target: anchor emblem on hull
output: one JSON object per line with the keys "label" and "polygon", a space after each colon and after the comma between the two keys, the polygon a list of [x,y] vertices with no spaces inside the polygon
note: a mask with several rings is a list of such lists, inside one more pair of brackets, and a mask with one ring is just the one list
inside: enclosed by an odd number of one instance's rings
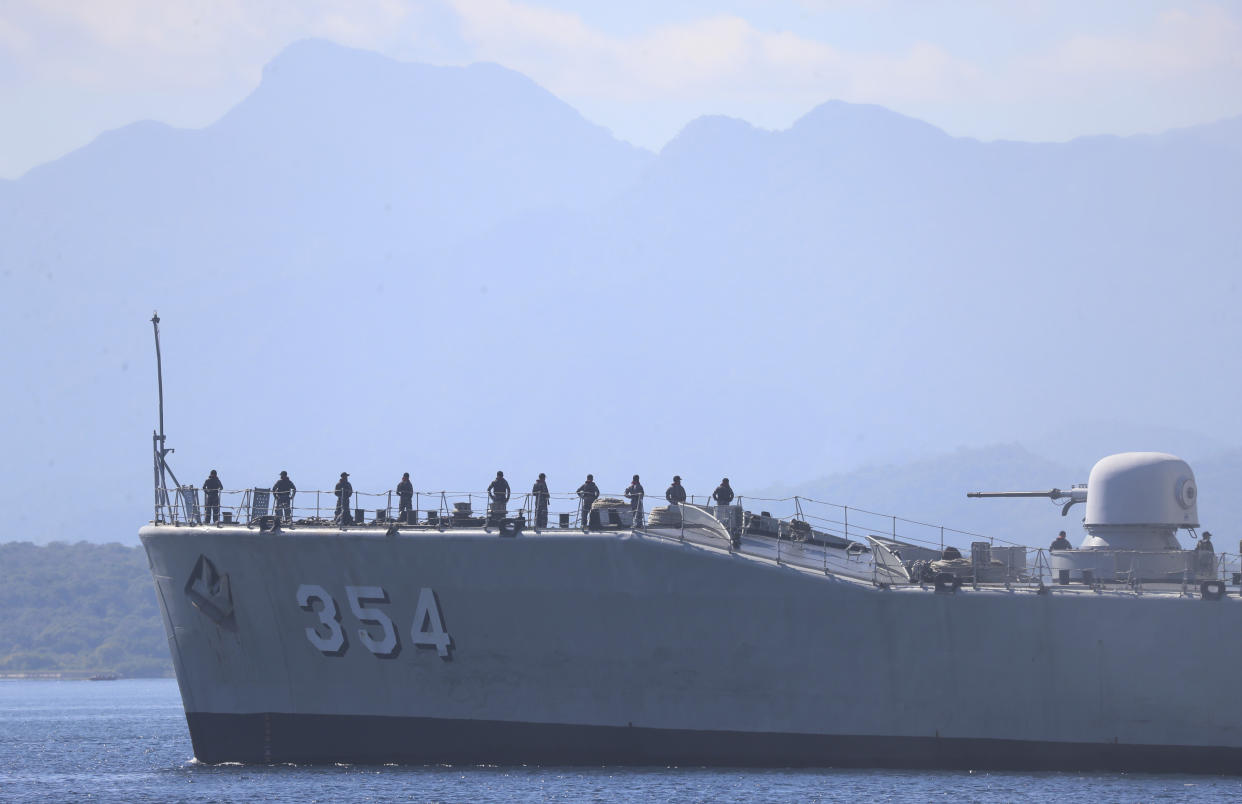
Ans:
{"label": "anchor emblem on hull", "polygon": [[200,554],[185,587],[185,594],[196,607],[211,620],[222,627],[235,628],[234,609],[228,575],[220,573],[212,562],[204,555]]}

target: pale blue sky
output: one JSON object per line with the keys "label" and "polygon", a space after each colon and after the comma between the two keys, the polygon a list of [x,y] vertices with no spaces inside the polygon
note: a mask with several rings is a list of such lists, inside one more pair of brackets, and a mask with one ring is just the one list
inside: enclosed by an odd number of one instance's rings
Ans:
{"label": "pale blue sky", "polygon": [[334,0],[99,0],[6,0],[0,7],[0,177],[14,177],[89,141],[102,131],[144,118],[190,127],[205,126],[255,87],[264,64],[294,40],[316,36],[409,60],[445,64],[491,61],[522,71],[625,140],[657,150],[689,120],[706,113],[730,114],[768,128],[784,128],[814,105],[831,98],[878,103],[931,122],[954,134],[990,139],[1061,140],[1088,134],[1153,132],[1242,114],[1242,3],[1159,0],[956,2],[809,0],[586,3],[573,0],[385,0],[363,3]]}

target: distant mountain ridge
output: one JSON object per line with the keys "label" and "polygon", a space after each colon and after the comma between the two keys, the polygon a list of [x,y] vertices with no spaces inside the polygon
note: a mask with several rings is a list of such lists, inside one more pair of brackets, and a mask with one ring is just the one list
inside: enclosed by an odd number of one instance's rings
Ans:
{"label": "distant mountain ridge", "polygon": [[[93,143],[14,182],[24,203],[7,211],[7,219],[33,225],[40,215],[92,225],[158,225],[189,239],[201,229],[238,231],[263,239],[278,215],[287,226],[351,227],[370,235],[451,242],[527,210],[548,206],[572,209],[601,202],[629,183],[655,157],[617,140],[523,76],[492,64],[453,68],[408,64],[318,41],[296,43],[266,67],[260,87],[214,124],[195,132],[146,121],[104,134]],[[460,180],[473,169],[487,172],[487,184]],[[194,245],[212,247],[209,237]]]}
{"label": "distant mountain ridge", "polygon": [[[620,488],[632,473],[718,479],[723,472],[751,490],[785,479],[839,477],[882,459],[900,467],[964,444],[1022,443],[1047,460],[1082,461],[1072,439],[1046,451],[1038,441],[1055,422],[1114,420],[1198,429],[1222,451],[1241,442],[1230,348],[1242,339],[1235,263],[1242,250],[1242,154],[1231,139],[1237,120],[1149,137],[1083,139],[1064,144],[978,143],[878,107],[826,102],[781,132],[722,117],[693,120],[658,156],[621,142],[521,75],[494,65],[448,68],[404,63],[322,42],[304,42],[273,60],[255,92],[213,125],[193,132],[145,122],[106,134],[85,148],[0,186],[0,312],[7,344],[0,367],[12,380],[0,441],[14,460],[0,494],[30,538],[128,538],[149,515],[149,441],[155,406],[149,323],[152,308],[163,316],[168,425],[180,479],[197,484],[211,467],[237,486],[269,485],[282,467],[311,489],[350,469],[359,485],[382,490],[407,470],[433,488],[481,488],[498,467],[519,479],[547,470],[558,487],[574,488],[588,470]],[[916,496],[897,513],[918,517],[925,498]]]}

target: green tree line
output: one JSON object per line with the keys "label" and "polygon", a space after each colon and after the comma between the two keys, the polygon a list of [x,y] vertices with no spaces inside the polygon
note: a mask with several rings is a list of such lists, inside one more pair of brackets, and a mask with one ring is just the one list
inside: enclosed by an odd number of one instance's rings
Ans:
{"label": "green tree line", "polygon": [[26,542],[0,543],[0,673],[32,671],[69,671],[114,672],[127,677],[172,675],[172,665],[145,552],[141,547],[106,544],[53,542],[42,546]]}

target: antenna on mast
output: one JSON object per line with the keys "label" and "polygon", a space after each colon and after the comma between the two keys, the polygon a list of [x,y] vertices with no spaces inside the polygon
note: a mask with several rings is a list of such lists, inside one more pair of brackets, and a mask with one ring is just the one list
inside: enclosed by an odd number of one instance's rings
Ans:
{"label": "antenna on mast", "polygon": [[165,510],[175,517],[175,509],[170,503],[166,478],[171,475],[174,485],[178,485],[178,480],[167,465],[166,456],[174,451],[165,447],[166,437],[164,427],[164,412],[162,378],[162,361],[159,336],[159,319],[158,312],[154,312],[151,321],[153,326],[157,363],[159,426],[158,432],[153,432],[155,523],[164,522],[163,515]]}
{"label": "antenna on mast", "polygon": [[151,320],[153,325],[157,363],[157,372],[159,415],[159,429],[158,433],[161,445],[161,447],[165,439],[164,424],[163,393],[162,382],[162,364],[159,335],[159,325],[160,319],[156,310]]}

